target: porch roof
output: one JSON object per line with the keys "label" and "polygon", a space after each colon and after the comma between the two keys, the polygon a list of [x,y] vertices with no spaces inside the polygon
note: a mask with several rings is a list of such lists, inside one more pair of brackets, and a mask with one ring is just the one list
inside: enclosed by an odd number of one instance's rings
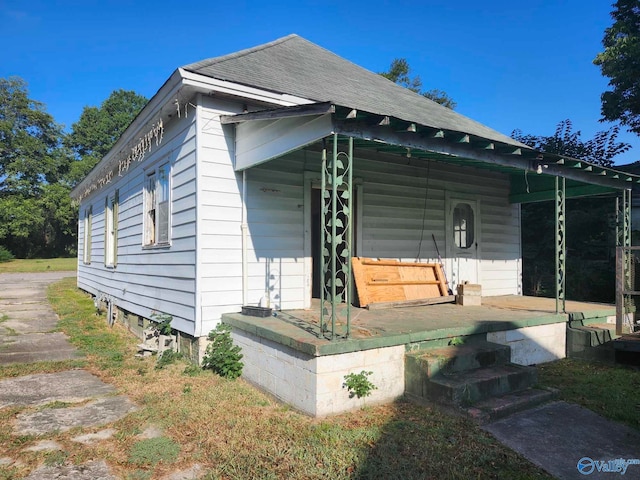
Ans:
{"label": "porch roof", "polygon": [[222,116],[221,121],[225,124],[236,124],[236,170],[243,170],[275,158],[292,151],[309,146],[332,134],[337,134],[342,137],[353,137],[356,152],[366,151],[396,155],[414,159],[432,160],[455,165],[499,171],[510,176],[511,182],[510,202],[523,203],[555,199],[555,176],[567,178],[566,197],[608,194],[632,187],[634,183],[640,183],[640,176],[561,155],[539,152],[506,137],[501,140],[479,133],[441,128],[397,117],[366,111],[332,102],[319,102],[310,104]]}

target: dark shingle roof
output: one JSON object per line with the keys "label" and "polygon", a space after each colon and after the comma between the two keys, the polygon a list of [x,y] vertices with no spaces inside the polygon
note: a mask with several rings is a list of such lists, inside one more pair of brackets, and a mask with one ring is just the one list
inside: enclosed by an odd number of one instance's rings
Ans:
{"label": "dark shingle roof", "polygon": [[281,93],[293,95],[321,102],[328,102],[372,113],[394,117],[434,128],[457,131],[496,141],[522,146],[513,139],[396,84],[377,74],[363,68],[297,35],[293,34],[259,46],[227,55],[204,60],[184,66],[185,70],[217,79],[229,81]]}

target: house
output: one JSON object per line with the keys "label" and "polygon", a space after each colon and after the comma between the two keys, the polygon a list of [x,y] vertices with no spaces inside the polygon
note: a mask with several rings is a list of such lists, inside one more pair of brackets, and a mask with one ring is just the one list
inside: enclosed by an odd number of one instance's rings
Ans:
{"label": "house", "polygon": [[[351,332],[351,258],[357,256],[427,263],[442,263],[451,289],[466,282],[481,285],[483,299],[521,298],[520,203],[555,199],[558,206],[558,295],[556,312],[490,328],[484,320],[475,332],[492,336],[493,341],[510,343],[509,329],[533,340],[518,353],[521,364],[537,363],[565,356],[563,219],[564,197],[619,193],[626,207],[621,218],[628,227],[629,188],[639,177],[555,155],[543,155],[498,132],[397,85],[293,34],[260,46],[178,68],[161,87],[107,155],[71,193],[79,203],[78,286],[107,304],[111,315],[138,332],[158,315],[171,316],[181,350],[200,360],[208,333],[222,320],[233,325],[235,341],[244,348],[246,378],[305,412],[318,416],[354,407],[348,400],[338,402],[344,372],[380,367],[375,401],[386,401],[403,393],[404,351],[434,337],[433,330],[382,336],[370,341]],[[243,306],[269,306],[277,316],[258,318],[238,314]],[[472,334],[460,324],[459,330],[447,330],[446,336]],[[320,318],[304,323],[305,312],[316,312]],[[455,322],[454,310],[446,314]]]}

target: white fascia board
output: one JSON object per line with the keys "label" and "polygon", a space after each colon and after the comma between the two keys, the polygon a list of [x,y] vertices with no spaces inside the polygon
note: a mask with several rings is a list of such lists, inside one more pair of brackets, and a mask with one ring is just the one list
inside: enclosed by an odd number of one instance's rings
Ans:
{"label": "white fascia board", "polygon": [[[103,158],[73,190],[71,193],[71,198],[77,198],[87,185],[91,184],[95,179],[99,177],[101,172],[105,172],[114,168],[120,155],[125,148],[127,144],[138,137],[142,129],[150,122],[166,116],[163,112],[163,108],[176,97],[179,92],[183,87],[181,76],[179,70],[176,70],[156,93],[132,122],[110,150]],[[171,112],[175,111],[175,107],[172,106]]]}
{"label": "white fascia board", "polygon": [[332,113],[312,116],[287,117],[278,119],[249,121],[241,123],[236,126],[235,162],[234,167],[236,171],[242,171],[304,147],[326,137],[334,132]]}
{"label": "white fascia board", "polygon": [[230,95],[248,100],[270,103],[279,106],[293,106],[314,103],[313,100],[282,93],[273,92],[197,74],[178,68],[161,87],[125,131],[109,152],[105,156],[71,192],[71,198],[78,199],[85,188],[105,173],[117,167],[117,161],[129,143],[137,140],[142,130],[151,122],[160,119],[167,120],[175,111],[174,100],[180,96],[184,96],[185,90],[189,94],[199,93],[208,94],[221,94]]}
{"label": "white fascia board", "polygon": [[316,102],[313,100],[284,93],[279,93],[261,89],[228,81],[221,80],[187,71],[182,69],[178,69],[184,80],[184,84],[194,87],[204,93],[218,93],[230,95],[250,100],[270,103],[282,106],[290,106],[314,103]]}

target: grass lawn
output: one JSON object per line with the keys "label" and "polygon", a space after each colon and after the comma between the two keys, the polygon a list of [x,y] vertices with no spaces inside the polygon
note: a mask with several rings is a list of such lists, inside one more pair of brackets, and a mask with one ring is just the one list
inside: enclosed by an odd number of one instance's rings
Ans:
{"label": "grass lawn", "polygon": [[634,367],[616,366],[588,362],[575,359],[564,359],[559,361],[538,366],[539,383],[543,385],[558,388],[560,392],[560,399],[570,402],[579,404],[594,411],[603,416],[640,430],[640,369]]}
{"label": "grass lawn", "polygon": [[0,262],[0,273],[13,273],[57,271],[75,271],[77,268],[77,257],[71,258],[36,259],[16,259],[6,262]]}
{"label": "grass lawn", "polygon": [[[60,327],[88,355],[85,361],[49,363],[27,366],[0,367],[0,378],[81,366],[114,386],[138,405],[140,409],[112,425],[118,431],[112,438],[90,445],[81,445],[70,440],[80,429],[36,438],[54,440],[62,445],[62,452],[52,453],[23,451],[37,441],[35,436],[16,436],[11,433],[11,423],[17,414],[28,409],[13,407],[0,409],[0,455],[20,459],[25,466],[13,468],[0,465],[0,479],[21,478],[40,464],[67,461],[82,463],[91,459],[105,459],[116,477],[126,479],[160,478],[169,473],[199,463],[203,468],[205,479],[448,479],[530,479],[550,477],[523,458],[505,447],[469,420],[443,413],[434,406],[418,406],[405,402],[373,407],[325,419],[313,419],[298,413],[272,399],[241,379],[233,381],[221,378],[208,371],[190,368],[181,361],[157,370],[155,357],[135,358],[137,340],[118,325],[110,329],[103,317],[97,316],[91,299],[77,290],[73,279],[66,279],[49,288],[50,299],[61,320]],[[164,432],[163,438],[141,441],[137,435],[150,425],[159,426]]]}

